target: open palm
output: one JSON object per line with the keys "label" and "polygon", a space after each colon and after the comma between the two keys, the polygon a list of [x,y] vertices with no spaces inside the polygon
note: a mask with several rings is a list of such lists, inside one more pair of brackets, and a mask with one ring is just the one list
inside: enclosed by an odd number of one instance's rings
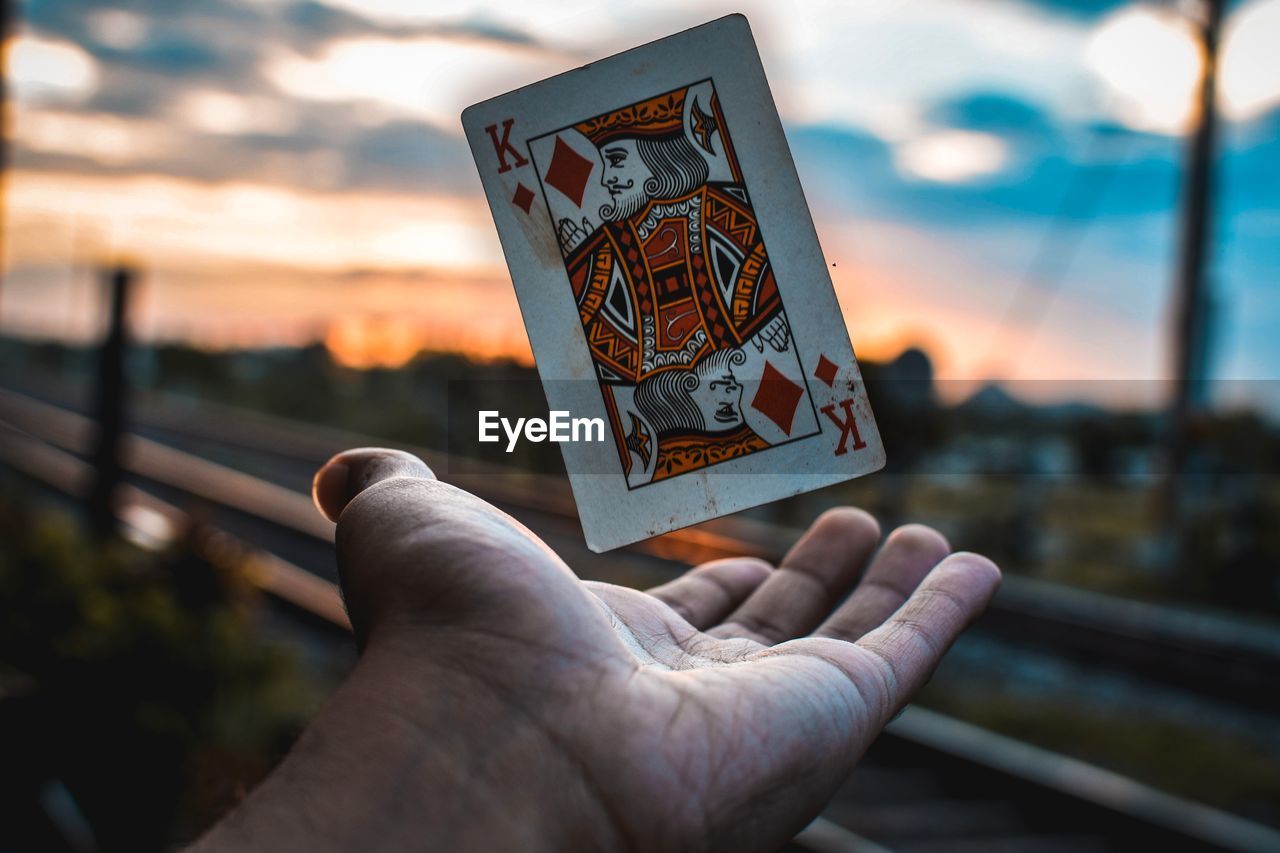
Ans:
{"label": "open palm", "polygon": [[[999,582],[998,569],[976,554],[952,554],[940,534],[916,525],[896,530],[880,547],[878,526],[868,514],[847,508],[823,514],[776,568],[751,558],[715,560],[649,592],[580,580],[547,546],[515,520],[466,492],[437,481],[421,460],[390,450],[360,450],[336,456],[316,478],[317,503],[338,522],[338,556],[344,593],[362,652],[359,666],[281,769],[254,797],[272,804],[324,773],[359,774],[371,799],[393,798],[403,826],[378,823],[388,842],[437,833],[455,850],[514,845],[524,848],[773,850],[812,819],[888,720],[921,686],[958,633],[982,610]],[[347,847],[358,831],[339,807],[324,817],[323,846]],[[255,826],[251,798],[239,828]]]}

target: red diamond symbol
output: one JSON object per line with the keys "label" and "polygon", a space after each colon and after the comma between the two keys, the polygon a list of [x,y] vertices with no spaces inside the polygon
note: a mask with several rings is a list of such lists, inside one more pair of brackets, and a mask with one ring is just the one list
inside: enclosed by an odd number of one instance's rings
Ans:
{"label": "red diamond symbol", "polygon": [[827,359],[825,355],[821,355],[813,375],[829,387],[833,386],[837,370],[836,364]]}
{"label": "red diamond symbol", "polygon": [[532,191],[522,183],[519,183],[512,199],[514,204],[524,210],[526,214],[529,213],[531,205],[535,197]]}
{"label": "red diamond symbol", "polygon": [[776,369],[771,363],[766,361],[759,388],[752,401],[751,406],[773,421],[785,434],[790,435],[794,414],[798,403],[803,393],[803,389]]}
{"label": "red diamond symbol", "polygon": [[581,207],[588,179],[594,167],[594,163],[576,152],[557,135],[550,166],[544,179],[547,184],[557,189],[573,202],[576,206]]}

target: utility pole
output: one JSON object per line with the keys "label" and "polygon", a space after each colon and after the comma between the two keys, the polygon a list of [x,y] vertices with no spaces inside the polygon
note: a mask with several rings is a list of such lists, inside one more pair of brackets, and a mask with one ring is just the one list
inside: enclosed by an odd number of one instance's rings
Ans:
{"label": "utility pole", "polygon": [[118,265],[105,271],[104,279],[109,291],[110,309],[107,333],[100,351],[95,415],[97,420],[98,432],[92,458],[94,478],[88,501],[89,523],[95,536],[104,539],[112,535],[117,528],[112,499],[121,479],[122,469],[120,456],[126,403],[125,363],[127,351],[127,318],[129,299],[135,274],[128,266]]}
{"label": "utility pole", "polygon": [[1209,323],[1212,306],[1205,275],[1211,247],[1213,177],[1217,130],[1216,101],[1219,33],[1225,0],[1200,0],[1199,30],[1204,66],[1198,93],[1196,123],[1189,140],[1183,183],[1178,265],[1173,310],[1172,345],[1173,386],[1168,429],[1164,513],[1170,545],[1179,542],[1186,518],[1188,495],[1184,478],[1198,420],[1202,415],[1208,399]]}
{"label": "utility pole", "polygon": [[10,51],[13,32],[13,0],[0,0],[0,306],[3,301],[3,285],[6,272],[5,264],[8,259],[7,250],[7,194],[11,161],[9,142],[12,132],[12,116],[11,93],[6,76],[11,60]]}

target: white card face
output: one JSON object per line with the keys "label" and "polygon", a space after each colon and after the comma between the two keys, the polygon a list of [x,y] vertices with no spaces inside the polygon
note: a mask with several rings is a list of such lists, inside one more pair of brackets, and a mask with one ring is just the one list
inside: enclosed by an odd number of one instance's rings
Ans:
{"label": "white card face", "polygon": [[884,466],[884,452],[840,310],[747,20],[735,14],[474,105],[463,112],[463,124],[497,227],[551,410],[605,422],[605,441],[575,441],[561,445],[589,547],[602,551],[715,517],[859,476]]}

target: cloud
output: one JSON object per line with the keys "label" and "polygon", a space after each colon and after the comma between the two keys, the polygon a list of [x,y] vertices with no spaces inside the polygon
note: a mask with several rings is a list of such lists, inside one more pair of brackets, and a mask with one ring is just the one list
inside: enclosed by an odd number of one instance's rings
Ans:
{"label": "cloud", "polygon": [[[106,10],[98,0],[36,1],[27,9],[28,44],[72,57],[79,82],[61,86],[58,99],[28,97],[20,105],[14,154],[17,167],[85,175],[163,174],[209,182],[246,181],[305,189],[393,189],[400,192],[474,193],[474,173],[456,122],[465,94],[454,95],[459,104],[442,104],[412,120],[353,91],[326,101],[299,99],[282,92],[261,72],[285,50],[294,57],[321,57],[336,44],[364,43],[406,45],[397,55],[412,58],[428,33],[433,43],[426,57],[487,58],[493,67],[511,66],[495,52],[511,44],[521,57],[538,57],[541,51],[531,37],[483,18],[414,24],[384,24],[316,3],[256,4],[218,0],[171,2],[128,0]],[[426,68],[402,88],[406,100],[438,90]],[[437,76],[466,81],[480,73],[445,73]],[[65,107],[77,98],[80,102],[74,116]]]}
{"label": "cloud", "polygon": [[[214,186],[164,176],[78,177],[28,171],[14,178],[10,191],[13,221],[24,228],[42,224],[51,233],[67,228],[66,210],[76,210],[78,225],[111,235],[105,248],[143,254],[157,265],[254,263],[333,271],[365,266],[393,269],[411,267],[493,272],[498,266],[487,209],[479,199],[377,192],[315,192],[243,182],[224,182]],[[26,244],[14,248],[15,262],[24,262],[42,247]]]}
{"label": "cloud", "polygon": [[[125,0],[108,8],[98,0],[33,0],[25,11],[26,44],[62,60],[63,74],[77,72],[54,92],[48,83],[58,81],[46,71],[44,89],[24,88],[14,154],[18,167],[86,175],[163,174],[209,182],[246,181],[305,189],[391,189],[401,192],[474,193],[474,172],[457,124],[461,108],[476,99],[561,69],[570,62],[551,54],[531,35],[496,18],[460,13],[447,19],[384,22],[315,1],[250,3],[239,0]],[[101,134],[59,133],[74,126],[96,128]],[[71,116],[65,107],[76,102],[79,115]]]}
{"label": "cloud", "polygon": [[181,28],[164,25],[157,28],[141,43],[128,49],[100,46],[95,52],[101,59],[145,71],[182,78],[217,75],[238,64],[236,60],[251,61],[255,53],[250,49],[229,49],[225,47],[216,47],[194,33]]}
{"label": "cloud", "polygon": [[946,130],[922,135],[898,145],[895,151],[895,166],[905,175],[920,179],[945,183],[971,183],[998,173],[1009,161],[1006,146],[999,137],[990,134],[967,131]]}
{"label": "cloud", "polygon": [[20,113],[13,161],[19,169],[87,176],[167,175],[210,183],[247,182],[300,190],[385,190],[403,194],[432,193],[455,196],[477,192],[477,179],[462,137],[417,121],[396,121],[372,125],[352,120],[353,106],[328,104],[293,106],[294,127],[287,133],[247,132],[228,135],[142,116],[46,111]]}
{"label": "cloud", "polygon": [[1223,94],[1223,107],[1227,114],[1238,119],[1252,118],[1280,106],[1280,64],[1275,61],[1275,47],[1280,35],[1280,0],[1253,0],[1243,4],[1226,20],[1222,41],[1221,87]]}
{"label": "cloud", "polygon": [[35,0],[24,7],[23,25],[33,31],[55,34],[78,43],[100,60],[180,77],[221,72],[253,52],[252,41],[244,36],[264,21],[264,12],[257,7],[228,0],[127,0],[107,7],[98,0]]}
{"label": "cloud", "polygon": [[[1280,200],[1280,110],[1276,110],[1249,121],[1225,125],[1220,132],[1220,143],[1224,154],[1219,164],[1219,177],[1230,211],[1249,209],[1276,211]],[[1280,231],[1270,243],[1271,248],[1280,253]]]}
{"label": "cloud", "polygon": [[10,58],[10,75],[17,98],[30,103],[61,103],[82,101],[97,89],[99,81],[98,66],[91,56],[69,41],[26,35],[16,40]]}
{"label": "cloud", "polygon": [[925,113],[926,120],[939,125],[1023,139],[1029,137],[1045,138],[1053,133],[1052,124],[1046,112],[1026,100],[1004,92],[992,90],[978,90],[936,102]]}
{"label": "cloud", "polygon": [[362,131],[352,142],[347,159],[346,183],[353,186],[369,187],[438,189],[472,187],[474,167],[464,142],[460,137],[438,132],[425,132],[420,122],[396,121]]}
{"label": "cloud", "polygon": [[[1043,371],[1052,348],[1068,376],[1072,335],[1092,341],[1090,354],[1079,353],[1083,375],[1101,375],[1106,358],[1138,375],[1160,375],[1163,319],[1173,282],[1185,141],[1102,121],[1073,121],[1008,92],[977,90],[933,101],[920,109],[920,134],[946,129],[995,135],[1007,145],[1008,166],[979,180],[959,183],[912,182],[894,168],[894,153],[912,138],[887,140],[858,129],[825,124],[791,128],[788,133],[810,200],[821,220],[852,222],[843,241],[853,249],[839,260],[880,270],[894,288],[909,286],[920,327],[952,349],[965,344],[934,321],[961,308],[948,301],[953,291],[967,305],[972,325],[1000,320],[1016,287],[1027,288],[1034,313],[1012,318],[1015,325],[1033,322],[1039,330],[1016,351]],[[1280,181],[1280,110],[1249,121],[1228,123],[1221,127],[1215,202],[1216,250],[1208,266],[1217,301],[1215,327],[1221,355],[1217,363],[1224,377],[1276,378],[1277,353],[1274,330],[1280,308],[1271,290],[1280,261],[1280,215],[1275,204]],[[1104,336],[1090,316],[1107,317],[1113,328]],[[917,234],[934,249],[913,248],[905,234]],[[864,296],[882,307],[894,301],[879,292]]]}
{"label": "cloud", "polygon": [[30,31],[59,36],[82,46],[100,61],[125,68],[166,75],[173,86],[188,78],[217,78],[229,84],[256,78],[258,66],[282,47],[304,56],[313,56],[336,41],[365,39],[412,40],[427,38],[543,50],[540,41],[524,31],[488,17],[472,15],[450,19],[386,22],[310,0],[299,2],[250,3],[239,0],[124,0],[106,8],[100,0],[33,0],[24,10],[24,24]]}
{"label": "cloud", "polygon": [[[970,228],[1028,217],[1081,216],[1125,217],[1167,211],[1173,203],[1182,153],[1181,142],[1107,123],[1062,121],[1032,102],[1004,91],[971,91],[925,105],[918,131],[899,140],[882,140],[864,131],[827,124],[797,127],[791,134],[804,175],[811,176],[819,202],[836,210],[859,211],[873,204],[898,216],[943,228]],[[946,161],[948,141],[956,145],[955,157],[985,156],[987,169],[965,171],[955,183],[913,181],[894,166],[922,140],[937,149],[932,153]],[[1063,198],[1074,187],[1111,183],[1098,206],[1082,213],[1063,208]],[[965,150],[976,140],[999,140],[1001,158],[995,163],[995,152]]]}
{"label": "cloud", "polygon": [[[1008,292],[1033,275],[1034,257],[1051,229],[1081,240],[1044,322],[1047,339],[1064,354],[1092,311],[1146,340],[1138,364],[1151,365],[1170,277],[1184,140],[1128,128],[1082,60],[1092,35],[1121,3],[924,0],[906,5],[860,0],[822,6],[742,0],[755,25],[799,169],[821,230],[851,239],[853,261],[868,256],[888,288],[904,287],[895,321],[926,310],[939,325],[963,309],[973,322],[946,345],[963,349],[964,335],[998,319]],[[158,176],[172,176],[192,207],[218,202],[225,217],[262,217],[280,209],[280,194],[356,195],[402,202],[418,197],[468,200],[480,212],[478,180],[457,126],[457,109],[477,99],[727,11],[726,2],[622,4],[539,2],[508,4],[479,15],[469,0],[409,4],[394,0],[119,0],[34,0],[25,6],[26,34],[73,49],[92,70],[92,85],[72,86],[58,98],[20,105],[15,151],[17,170],[91,180],[104,197],[120,198]],[[1224,296],[1223,333],[1248,342],[1250,355],[1232,355],[1232,364],[1261,364],[1258,353],[1274,354],[1275,301],[1264,296],[1280,263],[1276,187],[1280,186],[1280,116],[1258,71],[1273,68],[1265,49],[1242,67],[1247,110],[1223,128],[1217,204],[1223,249],[1212,269]],[[395,208],[400,218],[379,215],[378,257],[387,264],[408,263],[460,241],[440,215],[422,228],[416,207]],[[295,230],[279,250],[249,229],[247,254],[285,264],[287,248],[308,264],[309,241]],[[367,229],[331,263],[356,259],[374,233]],[[468,257],[498,257],[490,245],[468,248]],[[488,220],[474,211],[476,232],[492,237]],[[1278,0],[1254,0],[1243,9],[1273,9]],[[343,207],[315,202],[309,216]],[[224,227],[212,216],[193,227]],[[227,194],[228,184],[259,191]],[[322,225],[340,231],[341,216]]]}
{"label": "cloud", "polygon": [[1001,86],[1020,98],[1036,98],[1057,113],[1094,111],[1095,85],[1080,65],[1079,56],[1090,32],[1087,23],[1051,14],[1025,3],[923,0],[909,4],[842,4],[817,27],[811,27],[807,39],[794,38],[782,47],[779,65],[796,84],[791,85],[783,115],[797,121],[855,122],[886,137],[910,131],[920,109],[933,99]]}
{"label": "cloud", "polygon": [[335,5],[307,0],[286,5],[281,19],[297,32],[306,34],[308,41],[306,46],[294,40],[293,45],[308,52],[333,40],[360,37],[420,38],[424,36],[440,36],[526,47],[541,47],[540,41],[526,31],[482,15],[470,15],[452,20],[383,22]]}
{"label": "cloud", "polygon": [[348,101],[377,105],[390,114],[423,118],[440,125],[455,125],[462,110],[474,101],[545,77],[564,69],[566,60],[542,52],[516,49],[501,43],[479,42],[434,34],[410,38],[344,38],[331,41],[311,57],[283,49],[266,58],[261,66],[264,76],[281,92],[295,98],[321,102]]}
{"label": "cloud", "polygon": [[[1167,138],[1138,133],[1116,126],[1065,121],[1032,101],[995,89],[963,92],[922,104],[918,130],[902,139],[884,140],[860,130],[823,125],[794,128],[789,137],[817,215],[827,222],[844,221],[848,249],[841,260],[888,272],[893,288],[907,287],[910,295],[868,294],[882,308],[896,305],[895,324],[907,323],[911,313],[903,305],[915,305],[912,324],[952,352],[948,363],[978,372],[994,368],[1025,376],[1022,360],[1063,376],[1105,375],[1107,358],[1142,377],[1159,371],[1159,339],[1132,331],[1157,325],[1168,280],[1180,147]],[[936,175],[947,180],[922,181],[900,168],[903,156],[922,144],[935,145],[942,165],[975,153],[965,148],[975,139],[1000,141],[1000,160],[986,170]],[[1073,337],[1090,314],[1107,315],[1111,344],[1072,357]],[[1012,317],[1007,328],[997,328],[1010,309],[1029,300],[1013,294],[1030,287],[1034,315]],[[1006,341],[1013,361],[987,364],[989,346],[972,341]],[[963,316],[966,332],[958,335],[946,325],[950,316]],[[1097,339],[1103,328],[1095,323],[1091,333]]]}
{"label": "cloud", "polygon": [[1084,59],[1087,65],[1099,78],[1111,94],[1109,111],[1129,127],[1174,135],[1186,132],[1194,120],[1197,89],[1202,76],[1203,61],[1195,25],[1176,9],[1134,5],[1107,16],[1091,34]]}

